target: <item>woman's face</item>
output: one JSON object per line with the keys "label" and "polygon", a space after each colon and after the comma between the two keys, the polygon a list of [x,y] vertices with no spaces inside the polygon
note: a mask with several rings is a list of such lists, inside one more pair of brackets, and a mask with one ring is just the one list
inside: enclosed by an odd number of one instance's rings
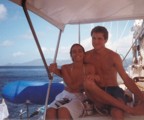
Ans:
{"label": "woman's face", "polygon": [[76,62],[83,61],[84,56],[84,52],[82,47],[78,45],[77,45],[73,46],[73,47],[71,51],[71,56],[73,61]]}

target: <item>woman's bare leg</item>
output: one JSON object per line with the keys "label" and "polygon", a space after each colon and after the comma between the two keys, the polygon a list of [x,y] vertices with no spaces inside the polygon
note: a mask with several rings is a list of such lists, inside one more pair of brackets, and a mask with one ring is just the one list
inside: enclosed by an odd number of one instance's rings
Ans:
{"label": "woman's bare leg", "polygon": [[46,112],[46,120],[56,120],[57,118],[57,109],[52,108],[48,108]]}
{"label": "woman's bare leg", "polygon": [[63,107],[62,107],[58,109],[58,119],[63,120],[71,120],[72,118],[70,114],[70,113],[67,108]]}

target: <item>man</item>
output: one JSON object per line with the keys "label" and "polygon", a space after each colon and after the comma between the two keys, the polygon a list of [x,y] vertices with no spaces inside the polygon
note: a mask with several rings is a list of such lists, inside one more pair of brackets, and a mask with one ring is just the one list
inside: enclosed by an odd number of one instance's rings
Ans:
{"label": "man", "polygon": [[[111,105],[110,112],[114,120],[122,120],[124,119],[123,110],[124,110],[122,106],[116,100],[112,98],[108,95],[105,95],[105,92],[111,95],[115,98],[119,100],[124,103],[124,93],[122,89],[118,87],[117,78],[117,73],[119,73],[128,89],[133,93],[139,98],[140,102],[142,102],[144,101],[144,97],[142,93],[135,84],[133,80],[131,79],[130,78],[125,71],[122,64],[122,61],[119,55],[113,51],[105,47],[105,45],[108,39],[108,32],[106,28],[101,26],[96,26],[98,27],[93,28],[91,32],[93,49],[87,52],[86,53],[85,59],[84,62],[87,63],[93,64],[95,66],[96,74],[98,74],[100,76],[100,80],[101,81],[97,82],[94,76],[90,75],[86,78],[84,85],[87,92],[87,94],[93,101],[97,103],[98,102],[102,103],[104,105],[106,104]],[[135,114],[142,114],[144,113],[140,113],[142,108],[138,108],[136,112],[138,112]]]}

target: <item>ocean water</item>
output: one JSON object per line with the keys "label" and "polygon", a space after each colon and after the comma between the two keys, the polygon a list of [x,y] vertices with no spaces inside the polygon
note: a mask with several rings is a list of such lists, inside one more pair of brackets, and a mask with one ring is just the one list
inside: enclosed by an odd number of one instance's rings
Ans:
{"label": "ocean water", "polygon": [[[44,67],[42,66],[0,66],[0,99],[2,99],[2,95],[1,93],[4,86],[10,82],[17,81],[25,80],[26,81],[43,81],[47,82],[49,81],[47,73]],[[6,103],[8,107],[9,112],[10,116],[9,114],[9,119],[17,119],[21,118],[19,117],[20,111],[26,111],[27,109],[27,105],[25,104],[17,104],[11,103],[7,101],[6,102]],[[40,105],[30,104],[28,107],[29,111],[29,115],[36,111],[39,107],[43,107]],[[54,75],[53,80],[53,82],[58,82],[62,81],[62,78],[58,77],[59,76]],[[26,118],[27,114],[26,112],[24,115],[23,113],[23,118]]]}

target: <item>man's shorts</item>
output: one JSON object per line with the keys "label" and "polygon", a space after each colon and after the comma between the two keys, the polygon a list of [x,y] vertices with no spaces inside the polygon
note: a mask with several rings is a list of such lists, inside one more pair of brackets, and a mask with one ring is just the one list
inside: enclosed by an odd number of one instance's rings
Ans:
{"label": "man's shorts", "polygon": [[[121,88],[117,86],[114,86],[110,87],[106,87],[102,88],[104,91],[112,96],[117,99],[119,99],[125,102],[126,102],[125,95],[125,94],[122,88]],[[111,109],[114,107],[110,105],[105,105],[101,108],[99,108],[95,107],[95,109],[99,114],[104,115],[109,115],[111,111]]]}
{"label": "man's shorts", "polygon": [[114,86],[110,87],[106,87],[102,88],[103,90],[115,98],[120,99],[124,101],[125,101],[125,94],[122,88],[121,88],[117,86]]}

